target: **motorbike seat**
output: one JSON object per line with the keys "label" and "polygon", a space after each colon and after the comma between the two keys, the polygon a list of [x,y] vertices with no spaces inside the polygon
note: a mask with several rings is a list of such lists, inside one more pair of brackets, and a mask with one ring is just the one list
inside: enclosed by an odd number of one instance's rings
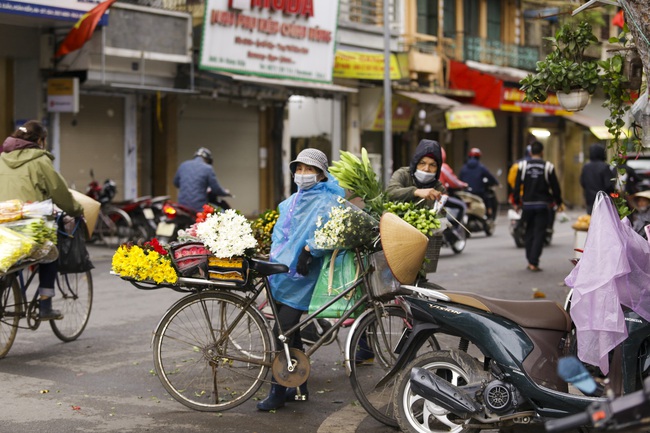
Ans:
{"label": "motorbike seat", "polygon": [[555,330],[567,332],[571,331],[571,319],[569,315],[557,302],[548,300],[506,300],[487,297],[468,292],[445,292],[452,302],[468,306],[502,316],[516,323],[525,328],[531,328]]}
{"label": "motorbike seat", "polygon": [[263,275],[270,275],[288,272],[289,268],[285,265],[280,263],[276,263],[254,259],[249,261],[249,268]]}

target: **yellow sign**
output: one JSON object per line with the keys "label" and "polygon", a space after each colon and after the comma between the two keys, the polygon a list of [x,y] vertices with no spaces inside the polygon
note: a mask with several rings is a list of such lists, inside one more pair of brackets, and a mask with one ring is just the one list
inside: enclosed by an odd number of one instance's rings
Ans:
{"label": "yellow sign", "polygon": [[[342,78],[348,78],[374,80],[382,80],[384,77],[384,54],[342,51],[337,51],[335,57],[333,77]],[[390,56],[390,80],[399,80],[401,76],[399,65],[396,56],[392,54]]]}
{"label": "yellow sign", "polygon": [[47,80],[47,107],[49,112],[71,112],[75,113],[79,111],[79,78],[52,78]]}
{"label": "yellow sign", "polygon": [[488,109],[452,109],[445,113],[447,127],[449,130],[467,128],[496,127],[496,122],[492,110]]}

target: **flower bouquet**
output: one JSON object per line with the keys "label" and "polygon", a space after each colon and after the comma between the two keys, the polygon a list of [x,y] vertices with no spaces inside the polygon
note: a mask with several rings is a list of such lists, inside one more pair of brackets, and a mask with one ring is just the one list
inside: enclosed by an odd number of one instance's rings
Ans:
{"label": "flower bouquet", "polygon": [[264,212],[256,219],[252,223],[253,234],[257,241],[256,254],[269,256],[272,239],[272,232],[280,214],[274,209],[269,209]]}
{"label": "flower bouquet", "polygon": [[197,238],[208,248],[213,255],[219,258],[231,258],[237,256],[248,256],[252,255],[257,244],[257,241],[254,236],[250,222],[242,215],[233,209],[229,209],[225,211],[209,214],[203,222],[197,223],[195,229]]}
{"label": "flower bouquet", "polygon": [[137,281],[174,284],[178,281],[178,276],[172,264],[172,262],[167,250],[158,243],[155,238],[141,246],[129,243],[121,245],[114,254],[112,260],[112,270],[121,277],[133,279]]}
{"label": "flower bouquet", "polygon": [[365,246],[369,246],[378,236],[378,221],[374,219],[371,215],[355,206],[351,203],[342,198],[338,198],[338,205],[331,208],[326,221],[320,216],[317,221],[317,229],[314,234],[314,246],[318,249],[326,250],[345,249],[350,249]]}

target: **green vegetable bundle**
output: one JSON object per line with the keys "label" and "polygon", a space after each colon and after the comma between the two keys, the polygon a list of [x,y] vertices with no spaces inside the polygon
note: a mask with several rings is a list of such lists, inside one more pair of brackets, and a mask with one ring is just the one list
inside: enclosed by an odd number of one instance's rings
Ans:
{"label": "green vegetable bundle", "polygon": [[384,209],[399,216],[411,225],[427,236],[432,236],[436,230],[441,227],[441,222],[433,210],[425,206],[416,206],[416,204],[412,202],[386,202],[384,205]]}
{"label": "green vegetable bundle", "polygon": [[378,220],[384,209],[383,204],[385,200],[384,192],[375,172],[372,168],[366,149],[362,147],[361,152],[361,159],[349,152],[345,151],[341,151],[341,157],[339,161],[334,161],[329,171],[338,181],[340,186],[351,191],[354,195],[350,198],[360,197],[364,202],[370,213]]}
{"label": "green vegetable bundle", "polygon": [[5,227],[22,234],[34,240],[36,244],[40,245],[44,244],[48,241],[52,242],[56,245],[57,239],[56,227],[53,221],[47,221],[41,218],[30,218],[4,224]]}

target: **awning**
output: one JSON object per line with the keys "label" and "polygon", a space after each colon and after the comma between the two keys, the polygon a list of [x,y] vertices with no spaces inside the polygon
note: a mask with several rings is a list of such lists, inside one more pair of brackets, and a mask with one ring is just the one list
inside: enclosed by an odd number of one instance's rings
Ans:
{"label": "awning", "polygon": [[496,121],[492,110],[474,105],[466,104],[460,104],[462,105],[454,106],[444,113],[448,130],[468,128],[489,128],[496,127]]}
{"label": "awning", "polygon": [[228,73],[218,72],[221,74],[228,75],[234,80],[242,82],[260,84],[260,85],[282,87],[287,88],[300,89],[321,90],[325,92],[338,93],[345,93],[349,94],[358,92],[359,91],[355,88],[333,84],[283,79],[276,79],[250,75],[226,74]]}
{"label": "awning", "polygon": [[396,93],[417,101],[421,103],[426,104],[438,106],[445,109],[461,105],[461,103],[452,99],[440,95],[429,93],[411,92],[401,91]]}
{"label": "awning", "polygon": [[586,127],[600,140],[608,140],[614,138],[609,132],[608,128],[604,124],[604,120],[595,118],[579,113],[575,113],[569,116],[565,116],[567,119]]}

